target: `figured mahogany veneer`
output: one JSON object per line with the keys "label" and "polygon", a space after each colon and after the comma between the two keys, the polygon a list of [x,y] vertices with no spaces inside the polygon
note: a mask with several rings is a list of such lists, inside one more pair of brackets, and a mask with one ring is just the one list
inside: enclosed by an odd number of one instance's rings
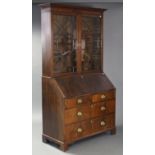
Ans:
{"label": "figured mahogany veneer", "polygon": [[[66,135],[65,137],[66,141],[69,141],[69,143],[75,141],[84,137],[86,137],[92,134],[97,132],[101,132],[113,129],[114,127],[114,115],[112,114],[108,114],[110,115],[102,116],[95,118],[84,121],[83,121],[69,125],[66,125],[65,127],[65,131]],[[78,129],[82,129],[80,130],[78,132]],[[102,124],[103,122],[103,126]]]}
{"label": "figured mahogany veneer", "polygon": [[[89,91],[92,87],[92,85],[87,85],[87,89],[85,89],[85,85],[76,92],[76,85],[81,82],[81,76],[80,75],[55,78],[51,78],[51,79],[43,77],[43,142],[53,141],[59,144],[61,149],[65,151],[68,147],[68,145],[80,139],[97,134],[102,132],[109,131],[113,134],[115,133],[115,89],[111,83],[104,74],[87,74],[83,75],[84,79],[90,80],[90,75],[94,80],[94,76],[98,82],[94,85],[95,89],[99,89],[100,91],[91,90],[94,92]],[[72,82],[70,86],[62,84],[64,80]],[[80,90],[85,90],[85,93],[82,95],[78,96]],[[104,81],[106,81],[106,84],[102,90],[101,90],[100,86],[104,85]],[[77,82],[75,83],[71,80],[76,77]],[[71,92],[66,90],[70,87],[70,90],[75,90]],[[106,96],[103,99],[102,95]]]}
{"label": "figured mahogany veneer", "polygon": [[93,103],[89,104],[79,105],[74,108],[69,109],[65,110],[64,116],[64,120],[65,124],[68,124],[81,121],[91,118],[99,116],[104,114],[113,113],[115,112],[115,102],[114,100],[110,100],[108,101],[100,102],[95,104]]}
{"label": "figured mahogany veneer", "polygon": [[79,7],[75,7],[57,4],[41,4],[42,30],[43,63],[42,84],[42,93],[43,127],[43,133],[42,137],[44,143],[53,142],[59,145],[61,150],[66,151],[69,145],[81,139],[105,132],[109,131],[114,135],[116,130],[115,124],[116,90],[115,88],[103,71],[103,17],[103,13],[106,9],[102,9]]}
{"label": "figured mahogany veneer", "polygon": [[[113,99],[115,96],[115,92],[113,91],[109,91],[111,92],[107,92],[95,94],[89,95],[81,96],[77,98],[66,99],[65,102],[66,109],[67,108],[72,108],[80,105],[91,104],[93,101],[93,103],[98,102],[105,102],[110,99]],[[102,98],[102,95],[106,96],[106,98]],[[80,102],[77,101],[81,100],[80,101]]]}
{"label": "figured mahogany veneer", "polygon": [[95,94],[92,96],[92,102],[96,103],[94,102],[100,102],[105,101],[105,100],[114,98],[115,94],[115,92],[113,91],[111,92],[107,92]]}

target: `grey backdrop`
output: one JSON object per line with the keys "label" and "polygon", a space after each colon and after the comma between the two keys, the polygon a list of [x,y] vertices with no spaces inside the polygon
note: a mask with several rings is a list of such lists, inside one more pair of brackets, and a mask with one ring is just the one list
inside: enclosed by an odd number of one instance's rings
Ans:
{"label": "grey backdrop", "polygon": [[[121,3],[76,3],[76,5],[88,6],[93,7],[104,8],[109,9],[105,12],[104,17],[104,70],[107,76],[108,76],[115,86],[117,90],[117,95],[116,93],[117,98],[116,115],[116,124],[118,129],[122,128],[121,129],[121,134],[122,136],[123,116],[123,62],[123,4]],[[42,60],[41,37],[41,25],[40,8],[35,4],[33,4],[32,9],[32,39],[33,43],[32,50],[32,91],[32,96],[33,96],[32,100],[33,106],[32,104],[33,116],[33,121],[37,121],[41,122],[42,113],[41,108],[41,104],[42,99],[41,98],[41,80],[42,64]],[[36,137],[36,132],[38,132],[38,136],[41,136],[41,128],[41,124],[37,127],[38,126],[33,126],[33,130],[34,136],[33,141],[34,141],[34,146],[39,147],[40,143],[37,145],[37,143],[39,142],[35,141],[38,138]],[[122,145],[120,141],[118,154],[120,155],[122,154],[122,150],[121,149]],[[39,155],[36,151],[35,147],[33,147],[33,153]],[[46,152],[41,152],[40,155],[44,154]],[[39,141],[41,141],[41,137],[40,137]],[[113,153],[116,155],[117,153],[118,152]],[[59,154],[58,152],[55,154]],[[82,153],[85,154],[85,152]]]}

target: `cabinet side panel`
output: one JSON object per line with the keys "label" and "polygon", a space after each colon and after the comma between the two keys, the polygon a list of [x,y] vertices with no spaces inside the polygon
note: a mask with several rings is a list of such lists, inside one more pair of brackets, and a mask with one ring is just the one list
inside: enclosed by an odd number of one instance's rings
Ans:
{"label": "cabinet side panel", "polygon": [[41,10],[41,27],[42,35],[41,33],[42,37],[42,49],[43,65],[43,75],[46,76],[50,76],[51,68],[52,63],[51,65],[52,60],[51,62],[52,54],[52,29],[51,24],[52,26],[51,21],[51,8],[45,8]]}
{"label": "cabinet side panel", "polygon": [[52,79],[42,78],[42,82],[43,96],[42,106],[43,110],[43,134],[61,141],[63,141],[63,106],[63,99],[60,93],[56,87],[57,86],[53,83],[49,81]]}

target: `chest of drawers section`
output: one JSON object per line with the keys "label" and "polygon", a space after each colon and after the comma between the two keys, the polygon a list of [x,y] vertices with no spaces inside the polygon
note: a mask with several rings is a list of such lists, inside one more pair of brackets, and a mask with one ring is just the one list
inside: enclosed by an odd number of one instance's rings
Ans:
{"label": "chest of drawers section", "polygon": [[79,139],[83,138],[103,132],[108,131],[113,131],[115,128],[115,91],[113,90],[114,91],[104,92],[98,93],[81,96],[75,98],[67,99],[65,101],[64,119],[64,123],[65,127],[64,128],[65,140],[67,143],[71,143]]}
{"label": "chest of drawers section", "polygon": [[68,148],[69,144],[71,144],[78,140],[95,135],[101,133],[109,131],[113,134],[115,133],[115,113],[116,99],[115,94],[116,90],[115,88],[108,79],[105,74],[87,74],[83,76],[79,75],[59,77],[50,79],[43,77],[42,81],[43,83],[43,107],[42,105],[43,111],[43,141],[46,143],[53,142],[59,145],[61,150],[66,151]]}

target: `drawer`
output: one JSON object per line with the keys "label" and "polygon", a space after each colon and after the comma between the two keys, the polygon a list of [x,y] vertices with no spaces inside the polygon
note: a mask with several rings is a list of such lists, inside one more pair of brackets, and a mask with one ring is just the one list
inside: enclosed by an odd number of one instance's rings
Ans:
{"label": "drawer", "polygon": [[114,128],[115,124],[115,119],[114,114],[110,114],[108,115],[102,116],[91,120],[92,126],[93,133],[94,132],[105,130],[108,130]]}
{"label": "drawer", "polygon": [[99,116],[103,116],[105,114],[111,113],[115,112],[115,100],[110,100],[106,101],[95,103],[82,105],[78,107],[78,106],[75,108],[65,110],[65,115],[64,120],[65,124],[69,124],[85,120],[91,118]]}
{"label": "drawer", "polygon": [[94,119],[90,119],[86,121],[79,122],[74,124],[68,125],[65,126],[65,140],[68,141],[73,141],[81,138],[87,136],[94,134],[97,132],[100,132],[112,129],[113,127],[114,129],[114,121],[115,123],[114,119],[114,115],[112,114],[108,115],[107,115],[103,117],[102,115],[102,117],[98,117]]}
{"label": "drawer", "polygon": [[69,109],[65,110],[65,115],[64,120],[65,124],[68,124],[80,121],[87,119],[89,119],[91,116],[91,109],[90,104],[88,105],[84,105],[80,107]]}
{"label": "drawer", "polygon": [[91,96],[89,95],[85,95],[87,96],[75,97],[77,98],[66,99],[65,102],[65,107],[66,109],[73,108],[77,106],[85,105],[86,104],[90,104],[91,100]]}
{"label": "drawer", "polygon": [[92,104],[91,107],[91,117],[95,117],[100,116],[104,114],[113,113],[115,112],[115,100],[108,100],[106,101],[100,102]]}
{"label": "drawer", "polygon": [[84,122],[80,122],[78,123],[65,126],[65,140],[69,141],[73,141],[77,139],[81,139],[80,138],[90,134],[92,133],[92,125],[90,121],[82,121]]}
{"label": "drawer", "polygon": [[115,98],[115,91],[111,91],[109,92],[105,92],[92,95],[92,100],[90,100],[94,103],[97,102],[101,102],[106,100]]}

